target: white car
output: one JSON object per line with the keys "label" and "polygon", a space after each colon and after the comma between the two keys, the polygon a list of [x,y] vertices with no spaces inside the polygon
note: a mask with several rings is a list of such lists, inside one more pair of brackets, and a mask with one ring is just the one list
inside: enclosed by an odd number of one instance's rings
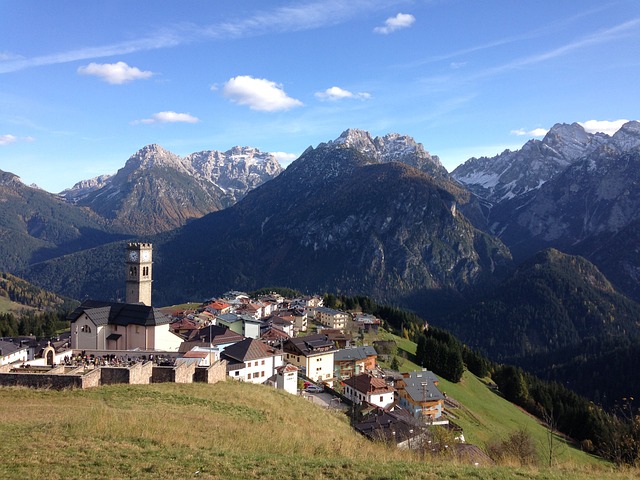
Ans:
{"label": "white car", "polygon": [[316,385],[308,385],[304,390],[305,392],[310,393],[322,393],[324,390],[324,388]]}

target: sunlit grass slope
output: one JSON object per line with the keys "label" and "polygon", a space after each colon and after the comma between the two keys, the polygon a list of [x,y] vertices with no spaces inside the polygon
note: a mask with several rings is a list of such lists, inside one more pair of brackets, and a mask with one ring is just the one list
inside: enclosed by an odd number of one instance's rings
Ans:
{"label": "sunlit grass slope", "polygon": [[85,390],[55,391],[0,388],[0,478],[97,479],[173,479],[188,478],[225,479],[267,478],[292,479],[314,478],[393,479],[475,478],[480,479],[523,478],[541,479],[598,478],[633,478],[633,472],[617,471],[608,466],[577,466],[542,469],[467,466],[436,459],[423,460],[420,456],[369,442],[352,431],[345,417],[313,405],[301,398],[262,386],[232,382],[224,382],[215,385],[193,384],[156,384],[144,386],[111,386]]}

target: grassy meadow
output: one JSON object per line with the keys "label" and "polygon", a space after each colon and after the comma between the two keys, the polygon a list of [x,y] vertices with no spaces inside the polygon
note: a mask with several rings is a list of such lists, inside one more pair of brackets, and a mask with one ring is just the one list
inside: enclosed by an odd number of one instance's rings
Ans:
{"label": "grassy meadow", "polygon": [[263,386],[227,381],[215,385],[197,384],[157,384],[138,386],[119,385],[83,390],[50,391],[0,387],[0,478],[99,479],[179,479],[186,478],[223,479],[301,479],[305,478],[400,479],[472,478],[477,479],[561,479],[584,478],[624,479],[637,478],[637,471],[614,469],[610,464],[577,462],[565,457],[551,469],[540,467],[474,467],[438,457],[424,458],[418,454],[401,451],[363,439],[350,428],[345,416],[316,406],[301,398]]}

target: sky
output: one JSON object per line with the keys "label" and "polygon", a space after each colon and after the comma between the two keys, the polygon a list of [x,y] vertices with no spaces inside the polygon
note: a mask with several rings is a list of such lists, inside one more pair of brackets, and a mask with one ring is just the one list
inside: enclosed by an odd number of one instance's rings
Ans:
{"label": "sky", "polygon": [[347,128],[360,128],[375,136],[396,133],[409,135],[440,159],[449,172],[472,156],[493,156],[507,149],[518,149],[531,138],[541,138],[554,124],[580,122],[588,130],[612,134],[624,121],[639,119],[640,106],[640,3],[636,0],[535,1],[472,0],[296,0],[286,1],[188,0],[174,1],[0,0],[0,168],[48,191],[57,193],[81,180],[117,171],[139,149],[154,142],[181,156],[205,150],[225,151],[235,146],[250,146],[276,155],[285,167],[308,147],[337,138]]}

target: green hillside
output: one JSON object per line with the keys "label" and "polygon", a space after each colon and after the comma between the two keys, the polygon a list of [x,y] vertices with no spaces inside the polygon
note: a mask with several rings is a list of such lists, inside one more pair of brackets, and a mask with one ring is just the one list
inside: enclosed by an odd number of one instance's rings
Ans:
{"label": "green hillside", "polygon": [[[113,386],[84,390],[50,391],[0,387],[0,456],[0,478],[45,478],[54,479],[108,478],[167,479],[190,478],[220,479],[273,478],[303,478],[404,479],[464,478],[491,479],[523,478],[538,479],[601,478],[620,479],[633,478],[637,471],[617,470],[607,464],[594,462],[578,455],[562,457],[553,469],[541,467],[476,467],[433,456],[426,461],[419,454],[399,451],[364,439],[351,429],[344,415],[320,408],[301,398],[262,386],[228,381],[214,385],[196,384],[157,384],[138,386]],[[490,418],[473,400],[463,422],[479,424],[470,438],[480,438],[479,425],[492,430],[500,416]],[[469,376],[454,393],[462,399],[480,389],[480,382]],[[453,395],[455,389],[445,384]],[[523,420],[514,420],[513,427]]]}

